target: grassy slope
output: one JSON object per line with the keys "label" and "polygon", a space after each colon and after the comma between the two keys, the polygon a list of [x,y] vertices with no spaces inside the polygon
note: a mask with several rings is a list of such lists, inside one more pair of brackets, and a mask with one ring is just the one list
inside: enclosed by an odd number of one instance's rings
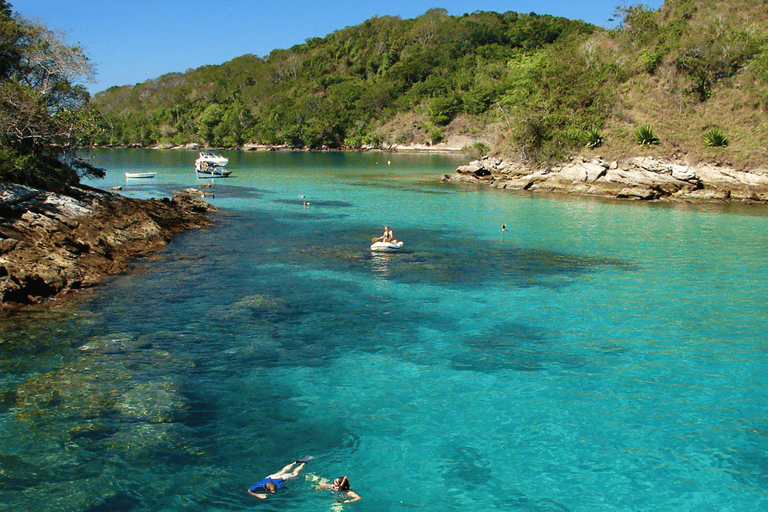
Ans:
{"label": "grassy slope", "polygon": [[[732,165],[741,168],[765,167],[768,162],[768,15],[768,1],[738,0],[730,2],[719,0],[667,0],[662,9],[648,13],[653,30],[638,21],[633,28],[631,18],[617,30],[599,31],[580,44],[580,53],[594,53],[594,60],[605,66],[615,65],[623,70],[625,78],[603,82],[604,89],[616,88],[611,111],[601,128],[604,143],[596,149],[574,148],[573,152],[613,159],[621,159],[643,155],[682,160],[688,163],[712,162]],[[514,127],[523,125],[536,109],[532,104],[528,109],[513,109],[506,118],[498,109],[493,115],[468,120],[464,117],[460,128],[453,123],[446,128],[446,135],[461,133],[474,134],[493,146],[495,153],[512,158],[520,157],[519,146]],[[692,90],[694,80],[681,63],[691,54],[699,55],[698,65],[704,67],[709,78],[709,91],[706,100]],[[634,141],[634,132],[642,125],[651,125],[661,142],[657,145],[641,146]],[[713,128],[720,128],[730,140],[728,147],[710,148],[703,143],[704,133]],[[572,49],[547,48],[548,58],[554,60],[571,58]],[[643,55],[654,52],[662,56],[652,73],[646,69]],[[585,61],[571,63],[575,66],[588,66]],[[722,72],[721,67],[729,67],[730,71]]]}
{"label": "grassy slope", "polygon": [[[641,60],[640,53],[654,49],[668,50],[654,73],[640,72],[620,86],[620,103],[603,129],[606,145],[593,151],[609,158],[616,158],[643,154],[672,158],[679,157],[691,163],[706,161],[729,163],[746,169],[768,163],[768,93],[765,79],[759,76],[766,61],[766,22],[768,18],[768,2],[699,0],[695,2],[680,0],[669,0],[654,16],[663,30],[671,24],[688,16],[687,30],[678,38],[653,37],[643,45],[633,45],[619,34],[614,37],[597,36],[592,40],[604,49],[611,45],[619,48],[616,58]],[[679,55],[696,50],[707,54],[710,59],[734,60],[737,47],[748,37],[761,42],[762,58],[744,61],[733,76],[719,78],[713,83],[710,97],[703,102],[689,91],[692,79],[678,68]],[[643,123],[652,126],[662,142],[655,146],[638,146],[632,139],[633,132]],[[703,134],[713,127],[721,128],[728,136],[729,146],[725,148],[707,148],[702,142]]]}

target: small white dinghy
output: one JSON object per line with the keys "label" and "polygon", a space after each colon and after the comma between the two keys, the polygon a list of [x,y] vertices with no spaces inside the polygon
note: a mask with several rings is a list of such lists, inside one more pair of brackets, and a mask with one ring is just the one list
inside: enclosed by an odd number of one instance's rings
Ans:
{"label": "small white dinghy", "polygon": [[125,177],[129,179],[143,179],[154,178],[157,172],[149,171],[147,172],[125,172]]}
{"label": "small white dinghy", "polygon": [[404,241],[387,242],[379,241],[375,241],[370,247],[371,252],[396,252],[401,250],[404,245]]}

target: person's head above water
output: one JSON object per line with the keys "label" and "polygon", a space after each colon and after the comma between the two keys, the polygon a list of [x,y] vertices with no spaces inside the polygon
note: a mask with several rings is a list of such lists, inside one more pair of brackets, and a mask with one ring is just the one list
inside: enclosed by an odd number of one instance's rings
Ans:
{"label": "person's head above water", "polygon": [[347,477],[346,476],[343,476],[336,478],[333,483],[334,488],[339,490],[346,491],[350,489],[350,483]]}
{"label": "person's head above water", "polygon": [[264,484],[264,489],[269,492],[271,493],[275,493],[277,489],[277,487],[274,482],[270,480]]}

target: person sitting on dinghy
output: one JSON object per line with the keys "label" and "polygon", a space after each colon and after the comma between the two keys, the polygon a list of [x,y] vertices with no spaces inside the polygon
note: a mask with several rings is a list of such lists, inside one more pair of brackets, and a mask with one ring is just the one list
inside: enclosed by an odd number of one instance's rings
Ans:
{"label": "person sitting on dinghy", "polygon": [[383,235],[379,238],[382,242],[395,244],[396,242],[392,231],[387,224],[385,226]]}

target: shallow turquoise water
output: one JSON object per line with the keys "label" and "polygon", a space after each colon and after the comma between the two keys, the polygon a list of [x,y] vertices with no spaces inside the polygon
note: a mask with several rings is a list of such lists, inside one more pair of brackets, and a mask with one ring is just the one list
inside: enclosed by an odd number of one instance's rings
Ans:
{"label": "shallow turquoise water", "polygon": [[[98,511],[334,510],[334,495],[319,493],[302,477],[264,503],[248,496],[244,489],[303,454],[316,456],[304,472],[330,478],[346,473],[363,500],[345,508],[359,510],[687,511],[768,509],[768,324],[767,209],[753,206],[674,206],[534,196],[439,183],[439,175],[452,172],[462,159],[437,154],[229,153],[233,178],[214,181],[212,202],[221,209],[210,228],[178,236],[158,260],[138,261],[134,273],[116,278],[51,313],[25,315],[0,322],[0,509]],[[203,184],[191,173],[191,151],[96,151],[93,162],[109,169],[100,187],[122,184],[126,195],[149,197]],[[408,250],[394,255],[370,255],[366,245],[388,223]],[[126,182],[123,171],[157,169],[155,180]]]}

